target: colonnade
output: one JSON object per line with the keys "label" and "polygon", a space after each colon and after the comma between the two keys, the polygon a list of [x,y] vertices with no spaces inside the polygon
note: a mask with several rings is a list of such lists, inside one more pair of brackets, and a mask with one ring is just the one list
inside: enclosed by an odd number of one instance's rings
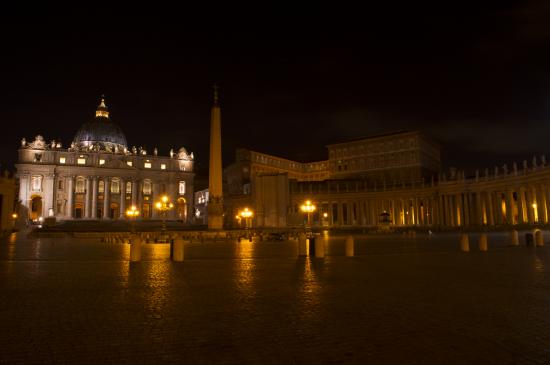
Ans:
{"label": "colonnade", "polygon": [[419,189],[385,191],[326,194],[293,194],[291,198],[293,206],[299,206],[303,200],[309,199],[316,202],[318,210],[313,220],[319,225],[332,226],[371,226],[379,224],[382,217],[388,217],[389,224],[397,226],[429,226],[433,225],[453,227],[470,226],[484,226],[527,224],[548,224],[550,215],[550,184],[540,182],[514,185],[494,186],[470,186],[461,191],[451,184]]}

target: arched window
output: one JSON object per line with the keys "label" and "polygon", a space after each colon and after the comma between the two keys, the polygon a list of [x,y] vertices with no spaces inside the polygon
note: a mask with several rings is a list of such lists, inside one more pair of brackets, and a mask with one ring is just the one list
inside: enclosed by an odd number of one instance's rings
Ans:
{"label": "arched window", "polygon": [[98,192],[100,193],[104,193],[105,188],[105,184],[103,180],[100,180],[98,186]]}
{"label": "arched window", "polygon": [[185,181],[180,181],[179,184],[179,193],[180,195],[184,195],[185,193]]}
{"label": "arched window", "polygon": [[75,192],[78,193],[85,193],[85,181],[83,177],[79,177],[76,179],[76,183]]}
{"label": "arched window", "polygon": [[41,191],[42,189],[42,176],[40,175],[33,175],[31,179],[31,186],[33,191]]}
{"label": "arched window", "polygon": [[127,182],[126,185],[126,194],[131,194],[132,192],[132,182]]}
{"label": "arched window", "polygon": [[150,180],[144,180],[143,183],[143,194],[146,195],[150,195],[151,193],[152,185]]}
{"label": "arched window", "polygon": [[118,179],[112,179],[110,188],[111,192],[111,193],[115,194],[119,194],[120,192],[120,180]]}

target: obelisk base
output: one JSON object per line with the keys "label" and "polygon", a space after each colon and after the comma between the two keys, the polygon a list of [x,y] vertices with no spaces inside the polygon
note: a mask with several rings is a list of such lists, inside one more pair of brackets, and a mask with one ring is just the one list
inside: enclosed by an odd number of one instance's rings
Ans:
{"label": "obelisk base", "polygon": [[215,202],[211,201],[208,205],[208,229],[213,230],[219,230],[223,229],[223,204],[220,202]]}

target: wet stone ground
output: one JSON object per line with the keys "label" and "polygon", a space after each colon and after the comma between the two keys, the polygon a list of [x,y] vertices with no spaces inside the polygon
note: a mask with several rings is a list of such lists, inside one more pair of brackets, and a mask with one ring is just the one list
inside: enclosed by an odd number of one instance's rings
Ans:
{"label": "wet stone ground", "polygon": [[87,363],[91,364],[150,363],[268,363],[477,364],[549,364],[550,360],[550,247],[509,247],[507,234],[489,234],[489,252],[478,252],[475,235],[471,236],[471,253],[460,253],[458,234],[442,234],[431,237],[361,236],[356,238],[356,257],[345,258],[344,237],[330,237],[325,259],[298,258],[296,242],[197,243],[186,246],[185,262],[175,263],[168,260],[169,248],[167,244],[146,244],[143,248],[143,262],[129,263],[129,245],[100,243],[95,239],[52,238],[28,239],[23,235],[9,237],[0,243],[0,363]]}

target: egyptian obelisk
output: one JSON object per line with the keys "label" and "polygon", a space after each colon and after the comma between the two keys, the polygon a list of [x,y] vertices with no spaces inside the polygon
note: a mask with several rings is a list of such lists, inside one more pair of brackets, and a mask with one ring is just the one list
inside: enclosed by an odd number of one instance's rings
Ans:
{"label": "egyptian obelisk", "polygon": [[211,110],[210,139],[209,181],[208,223],[208,229],[223,229],[223,202],[222,179],[222,163],[221,140],[221,113],[218,95],[218,86],[214,84],[214,104]]}

